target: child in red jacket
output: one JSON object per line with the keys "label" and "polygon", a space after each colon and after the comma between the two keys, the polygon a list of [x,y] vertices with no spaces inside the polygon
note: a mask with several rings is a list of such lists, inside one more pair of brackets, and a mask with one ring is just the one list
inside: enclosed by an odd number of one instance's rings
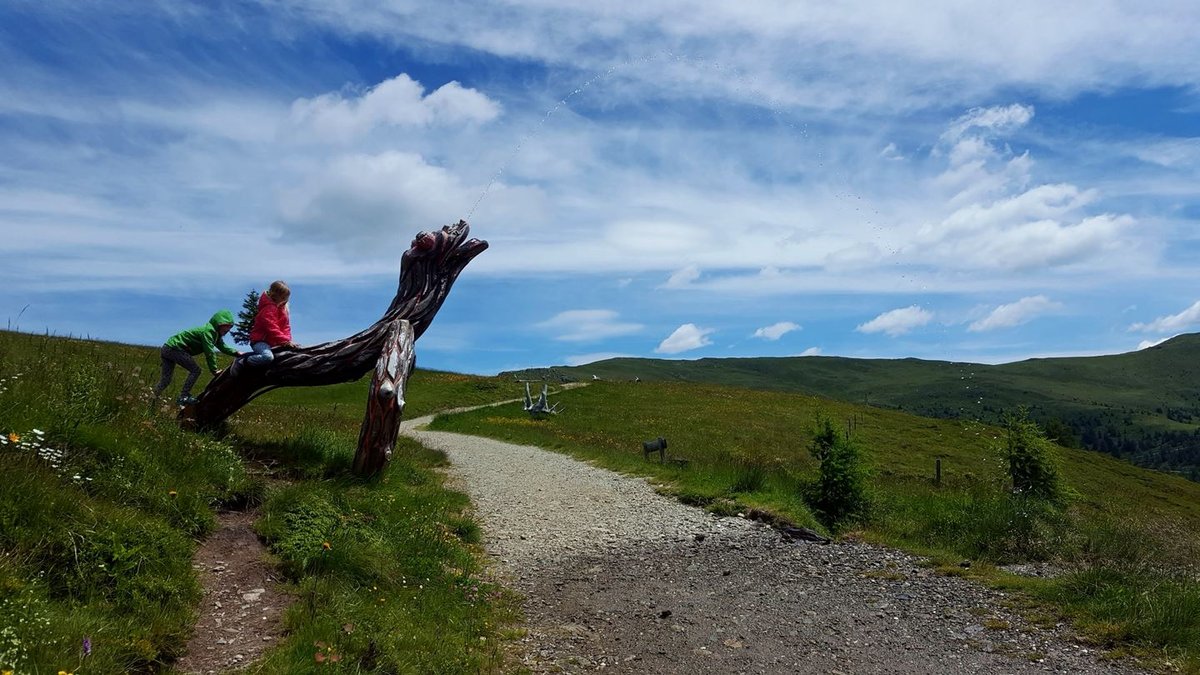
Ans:
{"label": "child in red jacket", "polygon": [[260,295],[258,309],[248,338],[254,353],[245,358],[246,364],[252,366],[265,366],[270,364],[274,359],[273,348],[282,346],[294,348],[298,346],[291,339],[289,300],[290,300],[290,289],[284,281],[276,280],[270,286],[268,290]]}

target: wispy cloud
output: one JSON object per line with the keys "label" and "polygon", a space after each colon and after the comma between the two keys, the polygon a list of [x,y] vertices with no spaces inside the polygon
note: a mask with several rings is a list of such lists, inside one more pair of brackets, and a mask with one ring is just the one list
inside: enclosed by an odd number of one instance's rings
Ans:
{"label": "wispy cloud", "polygon": [[1171,336],[1155,340],[1144,340],[1139,343],[1136,350],[1141,350],[1156,346],[1165,342],[1175,336]]}
{"label": "wispy cloud", "polygon": [[985,317],[970,324],[968,330],[976,332],[981,332],[1005,328],[1009,328],[1023,324],[1041,315],[1062,309],[1062,304],[1051,300],[1043,295],[1022,298],[1016,302],[998,306]]}
{"label": "wispy cloud", "polygon": [[691,322],[680,326],[669,336],[660,343],[654,352],[665,354],[675,354],[700,348],[713,344],[707,336],[715,331],[715,329],[700,328]]}
{"label": "wispy cloud", "polygon": [[1179,332],[1200,324],[1200,301],[1197,301],[1187,308],[1176,314],[1159,317],[1149,322],[1131,324],[1129,331],[1154,332],[1164,333],[1169,332]]}
{"label": "wispy cloud", "polygon": [[783,321],[765,327],[759,328],[754,332],[753,337],[760,338],[771,341],[777,341],[784,335],[793,331],[800,330],[801,326],[793,322],[787,321]]}
{"label": "wispy cloud", "polygon": [[618,321],[619,313],[612,310],[595,309],[591,310],[567,310],[535,325],[535,327],[548,331],[557,340],[573,342],[599,341],[604,339],[637,333],[644,327],[640,324]]}
{"label": "wispy cloud", "polygon": [[874,333],[883,332],[890,336],[895,337],[909,332],[915,328],[926,325],[932,320],[934,315],[930,312],[916,305],[897,309],[883,313],[871,320],[856,327],[857,332],[868,333]]}

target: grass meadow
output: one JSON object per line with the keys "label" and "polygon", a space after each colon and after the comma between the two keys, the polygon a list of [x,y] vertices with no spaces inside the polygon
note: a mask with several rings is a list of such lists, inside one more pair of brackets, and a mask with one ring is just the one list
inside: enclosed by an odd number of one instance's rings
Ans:
{"label": "grass meadow", "polygon": [[[0,670],[21,673],[167,672],[185,647],[202,593],[190,561],[198,541],[212,531],[219,508],[260,508],[258,527],[295,600],[285,618],[288,637],[255,666],[256,673],[296,673],[318,668],[396,673],[485,672],[501,668],[504,637],[516,615],[513,597],[487,580],[478,549],[479,527],[469,518],[467,497],[446,488],[439,470],[445,457],[402,439],[388,470],[372,481],[348,475],[366,395],[365,383],[268,393],[239,413],[220,434],[193,434],[178,429],[171,405],[152,405],[148,394],[158,375],[157,349],[3,332],[0,341],[0,464],[7,478],[0,482]],[[501,392],[493,379],[417,370],[412,379],[407,415],[418,415],[455,405],[496,400]],[[182,375],[177,372],[174,388],[162,399],[172,401]]]}

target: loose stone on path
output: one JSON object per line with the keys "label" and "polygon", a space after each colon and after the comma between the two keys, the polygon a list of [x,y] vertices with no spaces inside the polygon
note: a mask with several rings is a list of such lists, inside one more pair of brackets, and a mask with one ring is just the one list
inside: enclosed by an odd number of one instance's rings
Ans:
{"label": "loose stone on path", "polygon": [[964,579],[938,575],[918,557],[854,541],[824,545],[786,541],[768,526],[741,518],[719,518],[656,493],[645,480],[617,474],[557,453],[476,437],[416,429],[431,418],[405,421],[401,432],[449,455],[452,483],[469,494],[483,528],[485,545],[505,583],[523,594],[528,633],[524,640],[524,666],[535,672],[581,672],[602,669],[624,673],[735,672],[954,673],[1141,673],[1132,663],[1105,661],[1096,650],[1076,641],[1066,627],[1035,628],[1007,607],[1009,597]]}
{"label": "loose stone on path", "polygon": [[200,572],[204,593],[194,634],[187,646],[185,655],[174,665],[182,673],[218,673],[246,666],[279,641],[283,633],[282,614],[291,599],[281,592],[274,572],[265,559],[266,550],[252,529],[258,512],[244,512],[226,512],[218,515],[218,527],[198,548],[192,565]]}

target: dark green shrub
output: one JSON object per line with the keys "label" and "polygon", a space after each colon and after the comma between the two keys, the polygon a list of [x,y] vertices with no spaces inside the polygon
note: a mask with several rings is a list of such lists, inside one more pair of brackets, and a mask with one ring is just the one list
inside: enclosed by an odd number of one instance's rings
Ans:
{"label": "dark green shrub", "polygon": [[1021,409],[1017,413],[1006,415],[1004,419],[1004,434],[1000,440],[998,451],[1006,467],[1014,495],[1048,500],[1054,502],[1060,502],[1064,495],[1058,476],[1053,445],[1045,436],[1039,427],[1029,419],[1025,410]]}
{"label": "dark green shrub", "polygon": [[866,517],[869,507],[869,499],[867,487],[867,471],[862,462],[858,446],[849,438],[836,429],[830,419],[823,417],[817,420],[817,428],[809,451],[820,463],[817,479],[806,488],[805,500],[821,522],[831,530],[837,530],[852,522],[860,521]]}

